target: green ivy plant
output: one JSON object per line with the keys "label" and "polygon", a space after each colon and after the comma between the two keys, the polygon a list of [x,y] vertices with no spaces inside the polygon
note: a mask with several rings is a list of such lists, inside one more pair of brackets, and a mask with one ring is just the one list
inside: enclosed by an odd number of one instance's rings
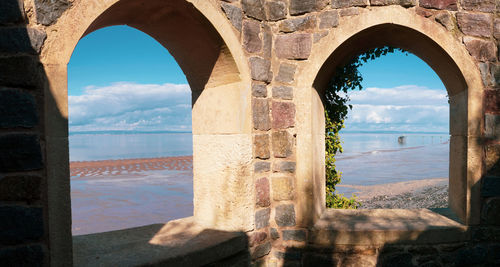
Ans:
{"label": "green ivy plant", "polygon": [[358,69],[365,63],[369,61],[396,51],[407,52],[401,49],[386,46],[369,50],[352,59],[349,63],[337,69],[326,90],[325,95],[325,142],[326,150],[325,157],[326,179],[326,204],[328,208],[355,209],[361,207],[361,202],[357,200],[355,195],[349,198],[335,192],[335,186],[341,182],[341,172],[336,170],[335,159],[335,154],[343,152],[342,147],[342,143],[338,132],[344,127],[344,122],[347,117],[348,111],[352,109],[352,105],[348,104],[349,100],[347,93],[354,90],[360,90],[363,88],[361,84],[363,79]]}

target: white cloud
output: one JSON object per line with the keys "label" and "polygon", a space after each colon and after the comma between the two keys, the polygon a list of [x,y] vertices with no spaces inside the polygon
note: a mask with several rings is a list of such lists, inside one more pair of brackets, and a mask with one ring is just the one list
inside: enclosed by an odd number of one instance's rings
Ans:
{"label": "white cloud", "polygon": [[191,91],[188,85],[162,84],[141,84],[120,82],[104,87],[98,87],[90,86],[86,88],[84,94],[77,96],[69,96],[69,126],[71,131],[123,130],[139,130],[143,131],[166,130],[191,130]]}
{"label": "white cloud", "polygon": [[346,122],[346,130],[353,131],[374,131],[378,130],[397,131],[448,132],[449,119],[449,107],[447,95],[445,90],[434,90],[423,87],[415,86],[401,86],[394,88],[369,88],[358,91],[351,92],[349,95],[353,108],[349,113]]}

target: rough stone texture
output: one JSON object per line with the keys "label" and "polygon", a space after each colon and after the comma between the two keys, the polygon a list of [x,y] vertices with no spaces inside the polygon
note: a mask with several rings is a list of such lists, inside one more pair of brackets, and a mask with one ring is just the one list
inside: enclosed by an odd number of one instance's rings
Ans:
{"label": "rough stone texture", "polygon": [[264,244],[256,247],[256,248],[252,250],[252,259],[255,259],[260,258],[268,254],[271,250],[271,244],[272,243],[268,242]]}
{"label": "rough stone texture", "polygon": [[347,16],[351,16],[358,15],[359,13],[359,8],[355,7],[351,7],[353,8],[349,8],[341,9],[339,13],[341,17]]}
{"label": "rough stone texture", "polygon": [[304,31],[308,30],[313,29],[316,27],[316,17],[314,16],[303,16],[305,17],[301,17],[292,19],[288,19],[280,23],[279,29],[282,32],[288,33],[298,31]]}
{"label": "rough stone texture", "polygon": [[[282,102],[272,101],[272,127],[275,129],[284,129],[295,126],[295,104],[290,102]],[[273,94],[274,96],[274,91]]]}
{"label": "rough stone texture", "polygon": [[278,74],[276,78],[276,81],[284,83],[290,83],[294,81],[294,78],[296,70],[296,65],[284,63],[283,62],[280,66]]}
{"label": "rough stone texture", "polygon": [[320,22],[319,23],[319,28],[322,29],[327,29],[331,28],[336,27],[339,25],[339,15],[338,11],[325,11],[320,14],[319,17]]}
{"label": "rough stone texture", "polygon": [[250,53],[256,53],[261,51],[262,47],[262,41],[260,37],[261,29],[260,23],[252,20],[245,20],[243,23],[243,45],[246,51]]}
{"label": "rough stone texture", "polygon": [[266,59],[270,59],[272,55],[273,33],[272,35],[272,32],[271,27],[268,25],[264,25],[263,28],[263,54]]}
{"label": "rough stone texture", "polygon": [[35,100],[33,96],[28,93],[23,92],[19,90],[9,89],[0,89],[0,118],[2,118],[0,121],[0,128],[11,128],[18,127],[31,128],[35,126],[38,122],[38,117],[37,113]]}
{"label": "rough stone texture", "polygon": [[306,241],[306,232],[303,230],[283,230],[282,232],[283,236],[283,240],[288,241],[290,240],[302,242]]}
{"label": "rough stone texture", "polygon": [[453,18],[453,17],[450,13],[446,12],[441,12],[435,16],[435,20],[445,27],[449,31],[454,29],[455,28],[455,24]]}
{"label": "rough stone texture", "polygon": [[2,0],[4,1],[0,1],[0,10],[2,10],[2,12],[0,12],[0,25],[11,24],[23,21],[24,20],[23,1],[10,1]]}
{"label": "rough stone texture", "polygon": [[408,7],[415,6],[416,4],[416,0],[370,0],[370,4],[373,6],[395,5],[400,5],[404,7]]}
{"label": "rough stone texture", "polygon": [[415,11],[417,12],[415,13],[419,15],[427,18],[432,16],[434,13],[434,11],[424,8],[418,7],[417,7],[416,7]]}
{"label": "rough stone texture", "polygon": [[263,232],[255,232],[250,234],[249,241],[250,246],[252,247],[261,243],[266,239],[267,239],[267,233]]}
{"label": "rough stone texture", "polygon": [[254,172],[257,173],[261,173],[269,171],[271,166],[270,162],[261,161],[254,163]]}
{"label": "rough stone texture", "polygon": [[494,144],[486,146],[486,170],[489,175],[493,175],[499,177],[500,177],[500,144]]}
{"label": "rough stone texture", "polygon": [[500,85],[500,64],[490,64],[490,73],[492,81],[490,82],[493,84],[497,87],[499,87]]}
{"label": "rough stone texture", "polygon": [[457,11],[457,0],[420,0],[419,2],[419,6],[426,8],[439,9],[445,9],[453,11]]}
{"label": "rough stone texture", "polygon": [[44,258],[44,253],[42,247],[39,245],[29,245],[31,246],[16,247],[0,249],[0,263],[4,266],[42,266]]}
{"label": "rough stone texture", "polygon": [[280,235],[277,229],[275,228],[270,228],[270,235],[273,240],[279,239],[280,237]]}
{"label": "rough stone texture", "polygon": [[329,255],[324,255],[313,253],[305,253],[303,256],[303,266],[305,267],[326,266],[340,266],[340,260]]}
{"label": "rough stone texture", "polygon": [[265,84],[261,84],[255,83],[252,86],[252,95],[255,97],[263,97],[263,98],[267,97],[267,87]]}
{"label": "rough stone texture", "polygon": [[458,12],[457,15],[457,22],[460,29],[463,33],[468,35],[480,37],[488,37],[492,34],[491,30],[492,26],[492,22],[491,15],[487,14],[473,13]]}
{"label": "rough stone texture", "polygon": [[486,90],[485,93],[485,99],[484,97],[485,103],[485,108],[486,112],[494,114],[500,114],[500,92],[497,90]]}
{"label": "rough stone texture", "polygon": [[269,226],[270,212],[270,208],[265,208],[267,209],[262,209],[257,211],[255,215],[255,228],[258,229],[264,228],[268,226]]}
{"label": "rough stone texture", "polygon": [[271,121],[269,115],[269,103],[267,99],[259,99],[255,98],[254,100],[253,98],[253,106],[252,110],[254,127],[255,129],[260,130],[266,131],[270,129],[271,127]]}
{"label": "rough stone texture", "polygon": [[9,176],[5,177],[0,177],[0,201],[24,201],[31,202],[35,200],[39,200],[41,192],[40,190],[41,178],[36,176]]}
{"label": "rough stone texture", "polygon": [[494,176],[487,176],[483,178],[483,179],[481,194],[482,197],[500,197],[500,177]]}
{"label": "rough stone texture", "polygon": [[252,79],[259,81],[268,82],[270,82],[272,78],[272,74],[270,70],[271,64],[272,63],[268,60],[260,57],[251,57],[250,60],[251,73]]}
{"label": "rough stone texture", "polygon": [[290,5],[289,10],[291,15],[298,15],[306,13],[313,11],[318,11],[322,9],[328,4],[328,0],[290,0]]}
{"label": "rough stone texture", "polygon": [[247,16],[260,20],[265,20],[266,18],[263,2],[262,0],[241,0],[241,4],[243,11]]}
{"label": "rough stone texture", "polygon": [[2,206],[0,209],[0,232],[0,244],[8,245],[17,244],[29,241],[35,241],[41,239],[44,233],[43,226],[43,212],[42,208],[34,207],[8,206]]}
{"label": "rough stone texture", "polygon": [[40,169],[43,167],[41,150],[38,136],[29,134],[11,134],[0,136],[0,154],[0,172],[27,171]]}
{"label": "rough stone texture", "polygon": [[42,31],[32,28],[18,27],[13,28],[0,28],[0,53],[20,53],[18,52],[36,54],[40,52],[42,45],[46,38],[46,33]]}
{"label": "rough stone texture", "polygon": [[295,216],[295,212],[294,205],[292,204],[284,204],[276,206],[275,215],[275,220],[277,225],[281,227],[291,226],[295,226],[296,225]]}
{"label": "rough stone texture", "polygon": [[31,88],[38,85],[39,80],[39,76],[38,72],[39,68],[39,63],[36,57],[26,56],[18,56],[14,57],[0,57],[0,69],[3,71],[0,71],[0,84],[5,86],[18,87],[26,87]]}
{"label": "rough stone texture", "polygon": [[294,190],[293,181],[291,177],[286,176],[284,177],[273,177],[272,180],[272,185],[273,199],[277,201],[286,200],[292,200],[294,197]]}
{"label": "rough stone texture", "polygon": [[463,39],[465,45],[470,54],[475,58],[480,61],[495,61],[497,53],[495,43],[488,41],[483,40],[472,37],[465,36]]}
{"label": "rough stone texture", "polygon": [[283,172],[294,173],[296,168],[296,163],[292,161],[282,161],[278,162],[275,162],[273,165],[273,171],[276,172]]}
{"label": "rough stone texture", "polygon": [[291,135],[286,131],[280,131],[272,133],[272,139],[273,153],[274,157],[281,158],[285,158],[291,156],[293,152],[292,149],[293,146],[292,139]]}
{"label": "rough stone texture", "polygon": [[491,12],[489,13],[495,12],[495,1],[497,0],[461,0],[460,2],[463,9],[472,11]]}
{"label": "rough stone texture", "polygon": [[266,159],[270,158],[269,141],[269,136],[266,134],[260,134],[254,136],[254,149],[255,149],[254,153],[256,158],[265,159]]}
{"label": "rough stone texture", "polygon": [[303,33],[295,33],[293,34],[279,35],[276,37],[275,46],[276,55],[280,58],[293,59],[305,59],[309,58],[311,52],[312,46],[312,39],[311,34]]}
{"label": "rough stone texture", "polygon": [[239,31],[241,31],[242,25],[242,20],[243,14],[242,16],[242,11],[240,8],[230,4],[223,2],[222,1],[221,6],[224,12],[228,18],[230,20],[232,25]]}
{"label": "rough stone texture", "polygon": [[485,136],[486,138],[495,139],[499,139],[500,137],[500,117],[499,115],[489,114],[485,114]]}
{"label": "rough stone texture", "polygon": [[286,3],[283,1],[277,0],[279,1],[268,1],[265,3],[265,7],[268,20],[272,21],[276,21],[280,20],[285,19],[287,14]]}
{"label": "rough stone texture", "polygon": [[494,198],[488,199],[484,205],[482,215],[483,222],[489,225],[493,225],[500,226],[500,197],[496,197]]}
{"label": "rough stone texture", "polygon": [[34,0],[34,4],[36,17],[37,22],[44,25],[49,25],[53,23],[61,16],[64,11],[70,7],[70,2],[67,0]]}
{"label": "rough stone texture", "polygon": [[292,100],[293,98],[293,89],[292,87],[284,86],[281,86],[277,87],[273,87],[272,92],[272,97],[276,99]]}
{"label": "rough stone texture", "polygon": [[321,31],[323,32],[315,33],[313,36],[313,42],[316,43],[322,39],[322,38],[327,36],[328,35],[328,31]]}
{"label": "rough stone texture", "polygon": [[496,18],[494,21],[494,33],[493,33],[495,38],[498,40],[500,40],[500,18]]}
{"label": "rough stone texture", "polygon": [[332,8],[336,8],[336,9],[340,8],[344,8],[356,6],[360,6],[363,7],[369,5],[369,0],[331,0],[331,4]]}
{"label": "rough stone texture", "polygon": [[261,178],[256,181],[256,202],[257,206],[264,207],[268,207],[270,204],[270,187],[269,180],[266,178]]}

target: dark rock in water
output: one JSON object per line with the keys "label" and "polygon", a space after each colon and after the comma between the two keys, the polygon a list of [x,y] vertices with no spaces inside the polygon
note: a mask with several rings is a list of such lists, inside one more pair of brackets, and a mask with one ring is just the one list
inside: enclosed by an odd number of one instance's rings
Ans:
{"label": "dark rock in water", "polygon": [[399,136],[398,139],[398,143],[401,144],[405,144],[406,142],[406,136]]}

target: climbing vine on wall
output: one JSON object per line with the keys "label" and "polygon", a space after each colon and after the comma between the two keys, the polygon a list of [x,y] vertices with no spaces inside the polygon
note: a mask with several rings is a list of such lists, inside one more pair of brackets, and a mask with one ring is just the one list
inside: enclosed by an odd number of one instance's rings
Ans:
{"label": "climbing vine on wall", "polygon": [[353,108],[349,103],[348,91],[359,90],[363,88],[361,84],[363,80],[359,68],[365,63],[369,61],[396,51],[407,52],[401,49],[387,46],[369,50],[352,59],[349,63],[337,69],[326,90],[325,95],[325,137],[326,153],[325,157],[326,179],[326,204],[328,208],[332,208],[355,209],[361,206],[361,202],[357,201],[356,196],[349,198],[335,192],[335,186],[341,182],[341,173],[336,169],[335,160],[335,154],[343,152],[342,147],[342,143],[338,132],[344,127],[344,122],[347,117],[348,111]]}

